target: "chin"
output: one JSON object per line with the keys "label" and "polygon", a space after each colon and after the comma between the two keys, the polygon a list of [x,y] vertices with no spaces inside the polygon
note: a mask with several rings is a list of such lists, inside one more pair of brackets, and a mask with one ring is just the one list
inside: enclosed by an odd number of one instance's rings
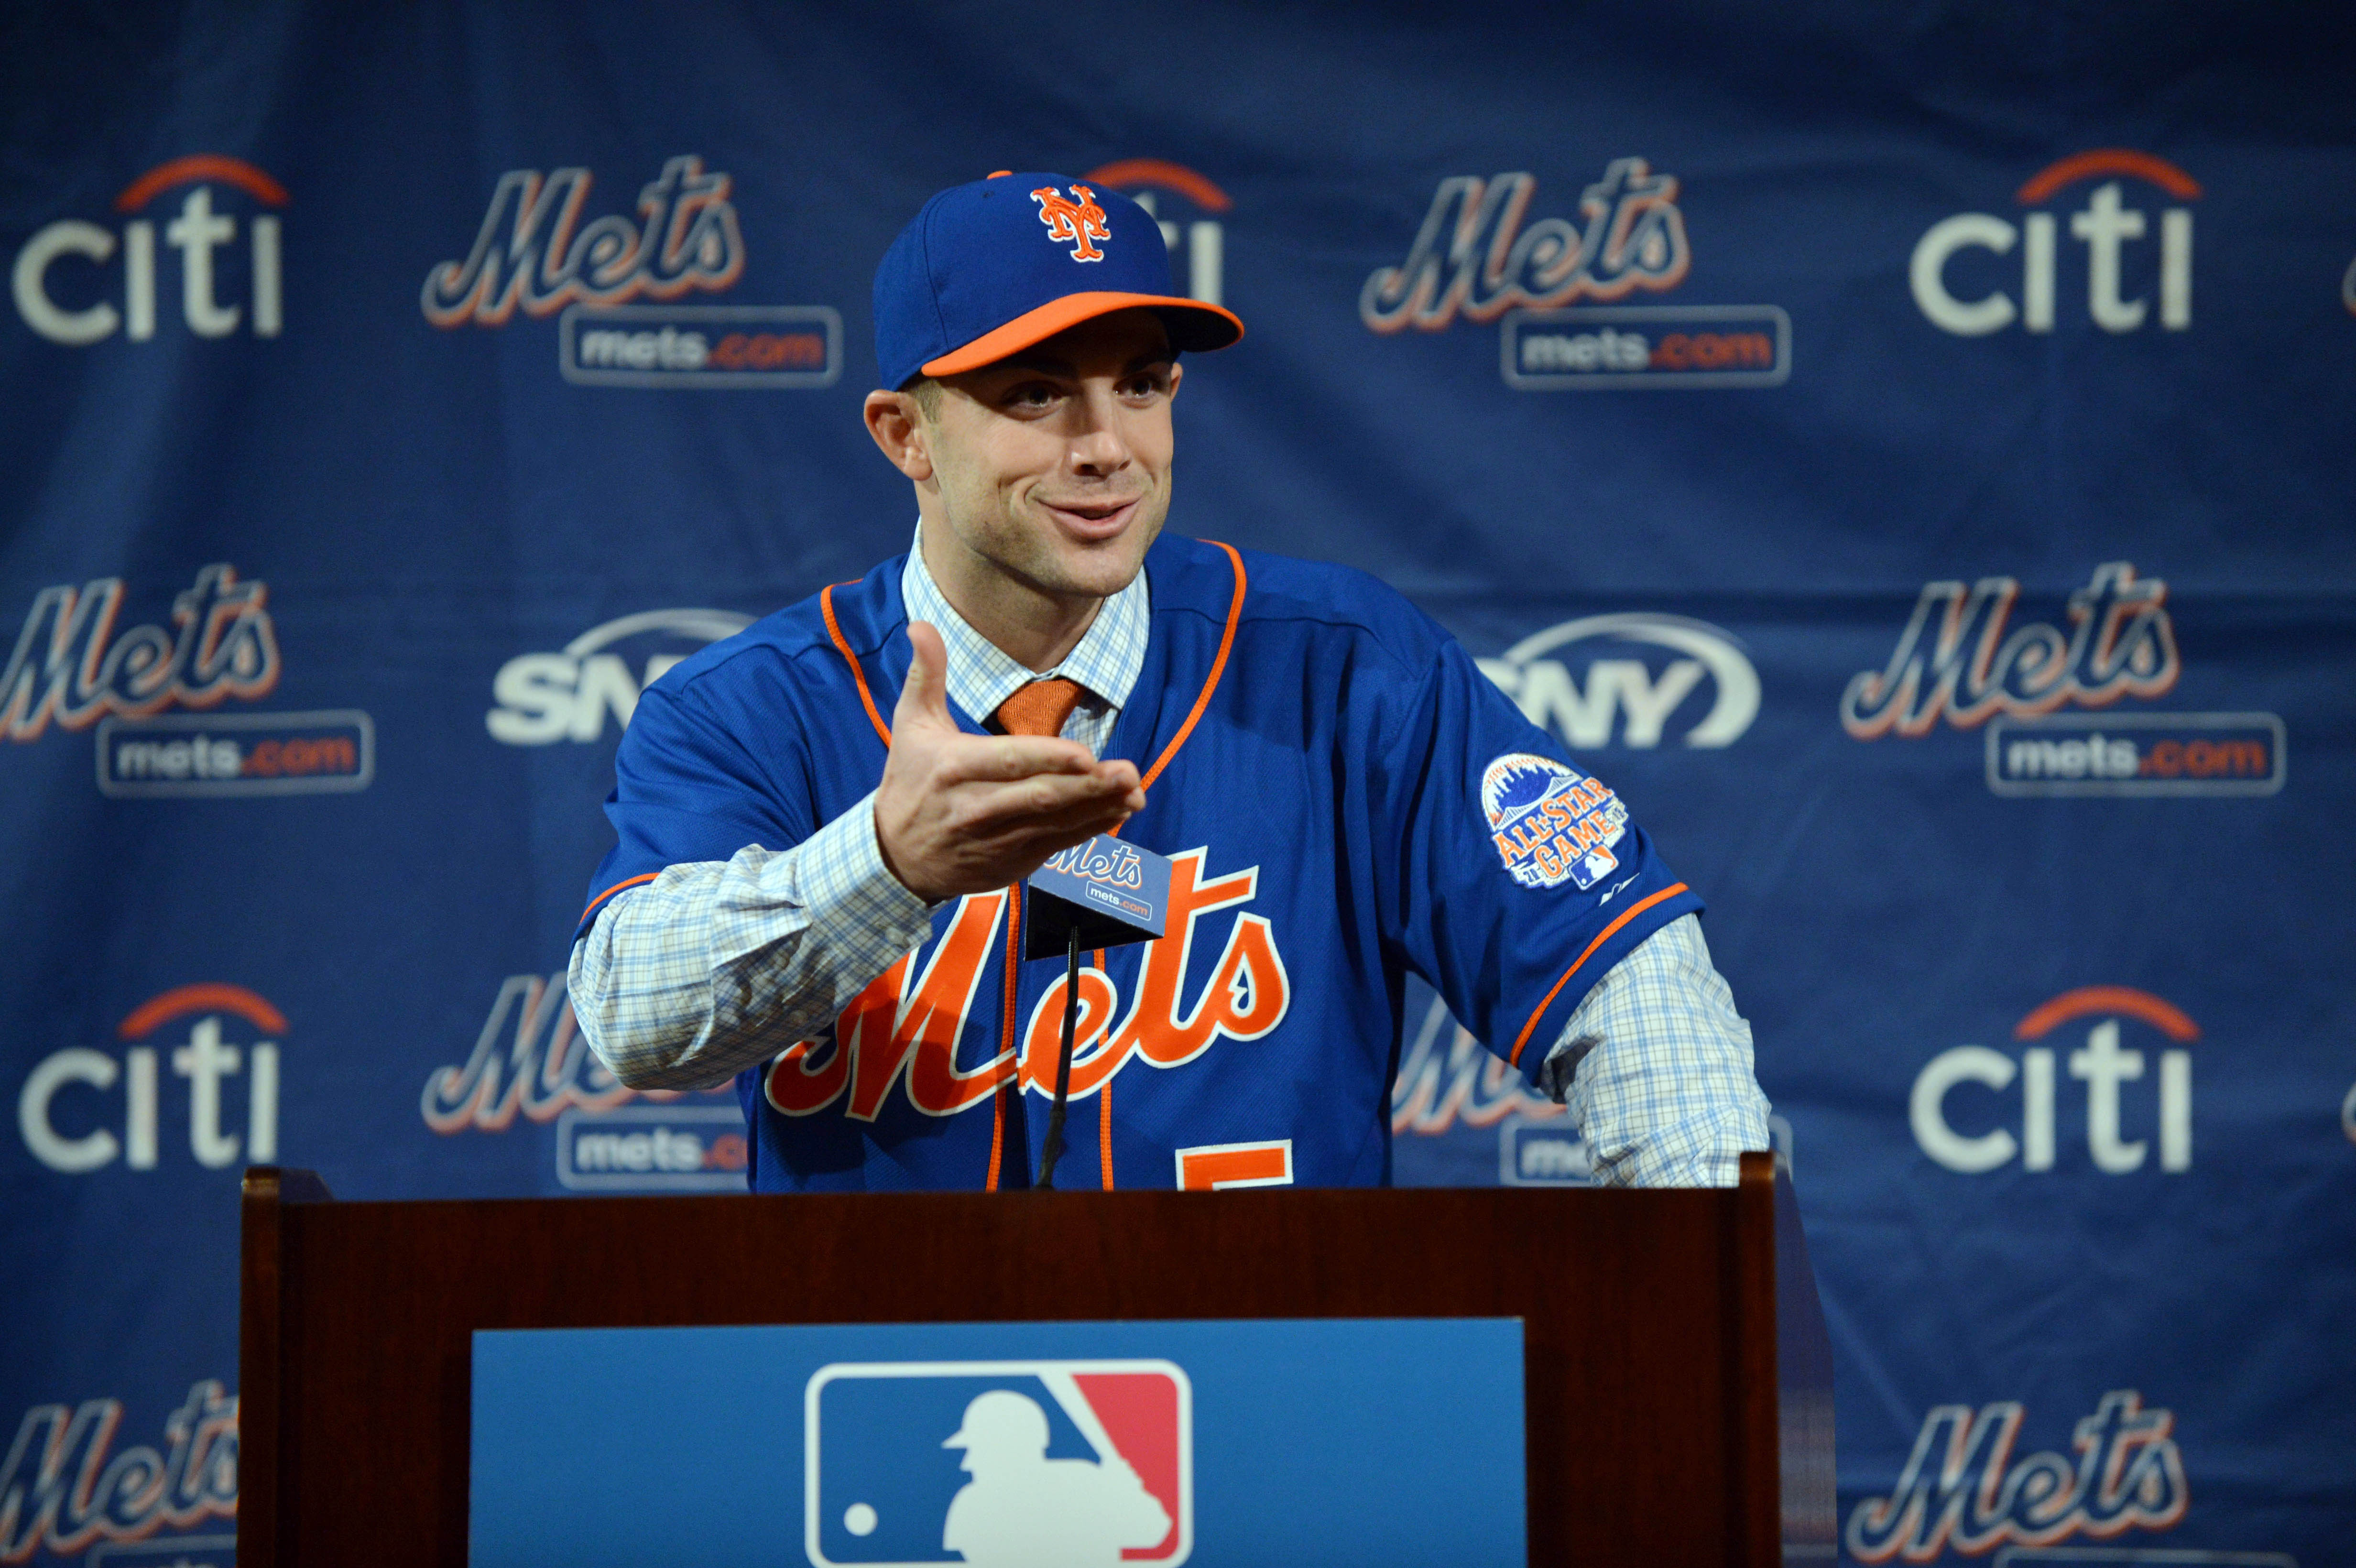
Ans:
{"label": "chin", "polygon": [[1065,560],[1057,562],[1055,591],[1104,599],[1126,588],[1141,571],[1142,551],[1122,550],[1116,554],[1096,556],[1079,561]]}
{"label": "chin", "polygon": [[1128,586],[1141,571],[1144,556],[1160,529],[1160,518],[1147,522],[1141,519],[1113,538],[1085,544],[1066,539],[1058,540],[1047,566],[1056,579],[1055,590],[1107,597]]}

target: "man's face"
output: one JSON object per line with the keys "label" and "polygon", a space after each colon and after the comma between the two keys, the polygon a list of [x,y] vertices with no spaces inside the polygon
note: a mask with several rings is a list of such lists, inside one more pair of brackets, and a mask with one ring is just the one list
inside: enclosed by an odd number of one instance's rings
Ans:
{"label": "man's face", "polygon": [[951,538],[937,542],[969,559],[937,564],[950,576],[995,570],[1049,596],[1102,598],[1132,581],[1169,508],[1173,438],[1170,405],[1180,379],[1164,327],[1151,312],[1134,308],[1083,322],[1008,359],[941,380],[937,412],[923,421],[941,510]]}

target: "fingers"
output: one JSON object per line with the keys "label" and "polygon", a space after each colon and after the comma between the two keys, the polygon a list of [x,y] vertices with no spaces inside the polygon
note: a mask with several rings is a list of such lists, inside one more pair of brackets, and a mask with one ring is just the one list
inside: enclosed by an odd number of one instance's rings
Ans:
{"label": "fingers", "polygon": [[1032,816],[1004,825],[1001,831],[967,842],[980,852],[976,859],[989,862],[996,869],[983,880],[991,885],[1002,885],[1028,875],[1052,855],[1118,828],[1130,814],[1120,809],[1094,806],[1051,816]]}
{"label": "fingers", "polygon": [[938,775],[945,783],[1010,782],[1044,774],[1084,774],[1098,772],[1098,765],[1084,746],[1073,741],[1046,737],[1016,736],[961,737],[943,746]]}
{"label": "fingers", "polygon": [[969,785],[967,796],[975,829],[987,833],[1002,825],[1021,827],[1035,819],[1045,825],[1109,816],[1115,821],[1142,807],[1142,795],[1134,786],[1093,772],[1084,775],[1040,773],[1011,783]]}
{"label": "fingers", "polygon": [[894,731],[912,722],[924,727],[954,731],[956,727],[947,707],[945,645],[937,630],[926,622],[912,622],[906,629],[913,658],[894,716]]}

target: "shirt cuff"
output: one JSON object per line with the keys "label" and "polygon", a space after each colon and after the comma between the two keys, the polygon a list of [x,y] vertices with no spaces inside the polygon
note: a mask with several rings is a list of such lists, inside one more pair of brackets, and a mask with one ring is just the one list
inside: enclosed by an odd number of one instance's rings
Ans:
{"label": "shirt cuff", "polygon": [[[799,845],[797,854],[772,859],[763,871],[764,892],[805,908],[812,928],[821,932],[858,932],[906,935],[905,947],[919,946],[929,933],[932,906],[900,882],[884,863],[874,825],[873,791]],[[787,884],[773,885],[780,875]]]}

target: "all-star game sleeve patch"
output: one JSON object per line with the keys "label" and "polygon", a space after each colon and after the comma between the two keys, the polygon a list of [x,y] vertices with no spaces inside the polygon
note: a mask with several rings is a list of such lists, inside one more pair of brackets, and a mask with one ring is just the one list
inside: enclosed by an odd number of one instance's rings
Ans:
{"label": "all-star game sleeve patch", "polygon": [[1481,780],[1481,804],[1495,848],[1507,872],[1525,888],[1550,889],[1569,881],[1585,892],[1620,865],[1612,849],[1625,835],[1630,816],[1616,794],[1599,781],[1551,758],[1527,753],[1507,753],[1489,763]]}

